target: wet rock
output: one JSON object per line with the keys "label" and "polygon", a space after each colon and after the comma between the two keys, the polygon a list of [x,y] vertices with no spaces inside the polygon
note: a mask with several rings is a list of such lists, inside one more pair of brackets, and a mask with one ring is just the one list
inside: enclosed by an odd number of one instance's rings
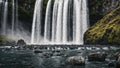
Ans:
{"label": "wet rock", "polygon": [[83,65],[81,66],[85,65],[85,58],[81,56],[74,56],[70,57],[66,60],[67,64],[74,65]]}
{"label": "wet rock", "polygon": [[41,53],[43,52],[39,50],[35,50],[34,53]]}
{"label": "wet rock", "polygon": [[108,64],[109,67],[115,67],[116,63],[116,61],[110,61]]}
{"label": "wet rock", "polygon": [[43,55],[45,58],[49,58],[54,55],[53,54],[52,52],[44,52]]}
{"label": "wet rock", "polygon": [[114,56],[116,59],[117,61],[120,55],[120,52],[116,52],[114,55]]}
{"label": "wet rock", "polygon": [[88,61],[97,61],[101,62],[105,61],[105,60],[107,56],[107,54],[105,53],[92,53],[88,55]]}
{"label": "wet rock", "polygon": [[26,42],[22,39],[21,39],[17,41],[17,46],[25,46],[26,44]]}
{"label": "wet rock", "polygon": [[120,68],[120,55],[119,57],[116,64],[116,68]]}

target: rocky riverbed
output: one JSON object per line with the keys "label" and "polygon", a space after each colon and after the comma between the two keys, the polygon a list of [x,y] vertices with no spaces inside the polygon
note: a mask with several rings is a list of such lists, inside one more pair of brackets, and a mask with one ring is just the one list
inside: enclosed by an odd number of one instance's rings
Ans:
{"label": "rocky riverbed", "polygon": [[[106,51],[94,51],[92,50],[86,51],[82,49],[64,50],[40,50],[36,52],[35,51],[37,50],[21,50],[4,48],[0,48],[0,68],[116,68],[114,67],[119,68],[120,64],[120,53],[119,49],[115,50],[108,51],[104,52]],[[94,58],[96,59],[93,59]]]}

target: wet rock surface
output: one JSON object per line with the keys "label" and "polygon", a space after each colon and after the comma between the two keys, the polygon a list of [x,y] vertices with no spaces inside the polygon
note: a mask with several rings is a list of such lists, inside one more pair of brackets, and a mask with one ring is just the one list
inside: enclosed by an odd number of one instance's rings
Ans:
{"label": "wet rock surface", "polygon": [[66,64],[75,65],[85,65],[85,58],[82,56],[71,56],[73,57],[68,57],[66,61],[68,63]]}
{"label": "wet rock surface", "polygon": [[103,53],[92,53],[88,55],[88,61],[98,61],[102,62],[105,61],[105,60],[107,56],[107,54]]}

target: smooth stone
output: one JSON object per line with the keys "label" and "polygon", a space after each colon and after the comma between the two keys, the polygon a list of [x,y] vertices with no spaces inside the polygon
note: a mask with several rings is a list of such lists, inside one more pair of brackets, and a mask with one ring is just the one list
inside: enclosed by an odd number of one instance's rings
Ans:
{"label": "smooth stone", "polygon": [[85,64],[85,58],[82,56],[71,56],[73,57],[68,57],[66,61],[68,63],[66,64],[75,65],[80,65],[84,66]]}

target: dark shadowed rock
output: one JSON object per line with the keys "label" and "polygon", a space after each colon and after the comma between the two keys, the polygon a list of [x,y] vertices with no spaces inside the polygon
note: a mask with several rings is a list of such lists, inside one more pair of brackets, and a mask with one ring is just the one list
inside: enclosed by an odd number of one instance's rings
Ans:
{"label": "dark shadowed rock", "polygon": [[105,60],[107,56],[107,54],[103,53],[97,54],[99,53],[92,53],[88,55],[88,61],[97,61],[101,62],[105,61]]}
{"label": "dark shadowed rock", "polygon": [[19,41],[18,39],[17,46],[25,46],[26,44],[26,43],[23,39],[20,39]]}
{"label": "dark shadowed rock", "polygon": [[116,68],[120,68],[120,55],[117,61]]}

